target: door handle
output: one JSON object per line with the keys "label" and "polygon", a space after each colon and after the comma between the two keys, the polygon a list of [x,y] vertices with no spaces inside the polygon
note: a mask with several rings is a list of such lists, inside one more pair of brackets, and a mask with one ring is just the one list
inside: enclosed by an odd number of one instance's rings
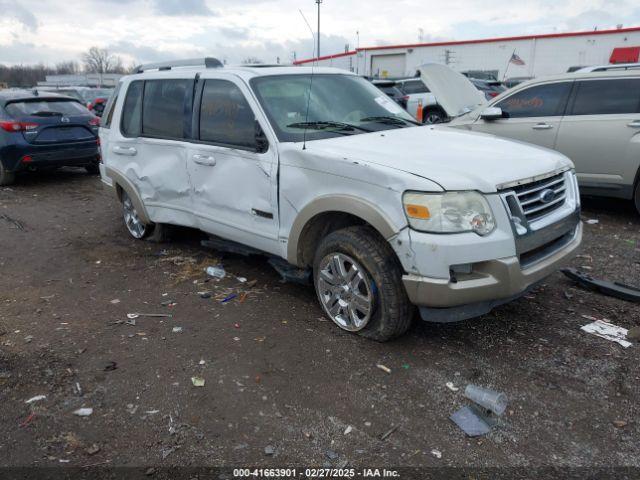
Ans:
{"label": "door handle", "polygon": [[133,147],[128,147],[114,146],[112,150],[114,154],[133,156],[137,154],[137,150]]}
{"label": "door handle", "polygon": [[640,128],[640,120],[635,120],[627,124],[628,127],[635,128]]}
{"label": "door handle", "polygon": [[535,130],[548,130],[553,128],[553,125],[551,125],[544,123],[539,123],[531,127]]}
{"label": "door handle", "polygon": [[194,162],[200,165],[207,166],[214,166],[216,165],[216,161],[214,157],[212,156],[197,154],[193,154],[192,158]]}

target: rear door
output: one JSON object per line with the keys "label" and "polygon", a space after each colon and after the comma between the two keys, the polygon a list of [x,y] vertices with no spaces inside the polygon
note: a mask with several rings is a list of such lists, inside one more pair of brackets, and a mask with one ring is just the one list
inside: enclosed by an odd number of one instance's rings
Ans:
{"label": "rear door", "polygon": [[479,118],[469,127],[473,130],[524,141],[548,148],[554,148],[561,120],[567,104],[573,81],[563,81],[550,83],[538,84],[520,90],[490,106],[501,108],[506,117],[498,120],[486,120]]}
{"label": "rear door", "polygon": [[593,79],[576,81],[576,87],[567,112],[561,123],[556,148],[574,161],[581,186],[617,191],[620,196],[631,198],[631,189],[640,165],[640,78],[610,78],[608,79]]}
{"label": "rear door", "polygon": [[259,148],[256,141],[256,132],[262,130],[267,125],[250,90],[240,79],[207,73],[199,82],[193,121],[195,142],[191,145],[187,164],[192,186],[193,209],[202,230],[269,252],[278,253],[277,162],[277,153],[274,142],[265,148]]}
{"label": "rear door", "polygon": [[105,154],[106,167],[114,169],[133,183],[149,213],[152,221],[156,222],[190,226],[194,225],[189,181],[186,164],[191,132],[191,118],[193,95],[194,77],[178,77],[164,76],[156,79],[134,80],[129,84],[124,100],[119,128],[111,124],[108,159]]}

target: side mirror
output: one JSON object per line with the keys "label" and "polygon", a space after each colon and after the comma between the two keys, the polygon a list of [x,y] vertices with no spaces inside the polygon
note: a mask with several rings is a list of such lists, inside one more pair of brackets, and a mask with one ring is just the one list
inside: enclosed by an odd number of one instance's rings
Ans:
{"label": "side mirror", "polygon": [[488,107],[481,112],[480,117],[484,120],[490,121],[499,119],[503,118],[503,112],[501,108],[497,107]]}
{"label": "side mirror", "polygon": [[255,135],[256,153],[264,153],[268,151],[269,147],[269,143],[267,138],[258,121],[256,119],[255,124]]}

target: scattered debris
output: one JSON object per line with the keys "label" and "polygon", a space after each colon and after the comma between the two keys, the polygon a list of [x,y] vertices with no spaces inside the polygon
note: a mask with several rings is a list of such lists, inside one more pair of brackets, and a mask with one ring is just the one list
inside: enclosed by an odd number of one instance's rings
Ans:
{"label": "scattered debris", "polygon": [[34,337],[32,335],[28,335],[24,338],[25,342],[26,343],[31,343]]}
{"label": "scattered debris", "polygon": [[181,333],[183,332],[183,328],[179,326],[176,326],[172,328],[172,333]]}
{"label": "scattered debris", "polygon": [[339,456],[340,455],[336,452],[332,450],[327,450],[325,453],[326,457],[331,460],[334,460],[338,458]]}
{"label": "scattered debris", "polygon": [[397,426],[393,426],[387,431],[381,435],[380,435],[379,439],[382,441],[386,440],[386,439],[394,433],[399,427],[399,425],[395,425]]}
{"label": "scattered debris", "polygon": [[585,288],[599,292],[603,294],[632,302],[640,303],[640,288],[628,285],[618,282],[612,282],[595,279],[589,275],[572,268],[566,268],[561,270],[567,277],[575,281]]}
{"label": "scattered debris", "polygon": [[208,299],[212,297],[212,293],[209,291],[200,291],[202,292],[197,292],[200,297],[204,299]]}
{"label": "scattered debris", "polygon": [[26,403],[24,404],[29,404],[40,401],[46,399],[46,395],[39,395],[32,397],[24,402]]}
{"label": "scattered debris", "polygon": [[24,428],[28,426],[35,418],[35,413],[31,413],[23,422],[19,424],[20,429],[21,428]]}
{"label": "scattered debris", "polygon": [[134,319],[127,319],[125,323],[126,325],[135,326],[136,326],[136,320]]}
{"label": "scattered debris", "polygon": [[167,458],[170,454],[174,452],[176,449],[175,447],[171,447],[171,448],[162,449],[161,451],[161,455],[163,460]]}
{"label": "scattered debris", "polygon": [[205,271],[206,271],[207,275],[208,275],[215,278],[221,279],[225,278],[226,274],[226,272],[223,266],[219,265],[220,266],[211,266],[207,267]]}
{"label": "scattered debris", "polygon": [[453,392],[455,392],[459,391],[459,387],[457,387],[452,383],[454,382],[446,382],[446,387]]}
{"label": "scattered debris", "polygon": [[91,456],[96,454],[101,450],[100,446],[94,443],[84,451]]}
{"label": "scattered debris", "polygon": [[625,348],[631,347],[632,343],[626,340],[627,336],[628,330],[614,325],[604,320],[600,320],[586,315],[581,315],[585,318],[591,320],[596,320],[591,323],[580,327],[583,331],[619,344]]}
{"label": "scattered debris", "polygon": [[474,406],[464,406],[450,416],[451,420],[470,437],[474,437],[484,435],[489,432],[494,423],[495,422],[481,412]]}
{"label": "scattered debris", "polygon": [[243,277],[236,277],[237,281],[241,283],[245,283],[247,282],[247,278]]}
{"label": "scattered debris", "polygon": [[138,408],[138,406],[130,403],[126,405],[127,412],[131,415],[133,415],[137,412]]}
{"label": "scattered debris", "polygon": [[152,313],[154,314],[144,313],[127,313],[127,318],[130,319],[136,319],[140,317],[157,317],[168,318],[172,318],[173,314],[158,314]]}
{"label": "scattered debris", "polygon": [[203,359],[202,358],[199,362],[199,365],[205,365],[206,363],[207,362]]}
{"label": "scattered debris", "polygon": [[119,304],[120,302],[120,300],[118,299],[114,299],[109,302],[112,304]]}
{"label": "scattered debris", "polygon": [[471,384],[469,384],[465,389],[464,394],[467,398],[484,408],[491,411],[499,416],[503,414],[506,409],[508,403],[506,395],[504,393],[500,393],[490,389]]}
{"label": "scattered debris", "polygon": [[71,413],[75,414],[74,415],[82,417],[86,417],[92,415],[93,411],[93,408],[80,408]]}
{"label": "scattered debris", "polygon": [[193,386],[198,387],[204,387],[205,383],[205,379],[201,377],[192,377],[191,379]]}
{"label": "scattered debris", "polygon": [[594,225],[599,223],[599,220],[597,219],[588,219],[584,222],[590,225]]}
{"label": "scattered debris", "polygon": [[626,426],[627,424],[627,422],[623,420],[615,420],[612,422],[614,426],[618,428],[622,428]]}
{"label": "scattered debris", "polygon": [[391,373],[391,369],[382,364],[377,364],[376,367],[385,372],[389,374]]}
{"label": "scattered debris", "polygon": [[442,458],[442,454],[439,450],[435,449],[434,448],[431,452],[435,457],[439,459]]}
{"label": "scattered debris", "polygon": [[104,371],[113,371],[117,369],[117,362],[113,361],[110,361],[106,363],[104,367]]}
{"label": "scattered debris", "polygon": [[232,300],[237,297],[237,294],[230,294],[222,300],[221,301],[222,304],[226,303]]}
{"label": "scattered debris", "polygon": [[344,435],[348,435],[353,429],[351,428],[353,427],[349,425],[349,427],[348,425],[344,431]]}
{"label": "scattered debris", "polygon": [[267,445],[264,449],[264,451],[265,455],[270,456],[274,455],[275,453],[275,449],[273,446],[269,445]]}

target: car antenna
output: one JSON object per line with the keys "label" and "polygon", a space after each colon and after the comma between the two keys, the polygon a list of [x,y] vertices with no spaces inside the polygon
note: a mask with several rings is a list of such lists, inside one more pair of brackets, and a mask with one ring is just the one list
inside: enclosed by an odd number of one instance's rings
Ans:
{"label": "car antenna", "polygon": [[310,32],[312,36],[313,42],[313,56],[314,60],[312,64],[310,80],[309,89],[307,97],[307,101],[305,117],[305,126],[303,132],[303,150],[306,150],[306,135],[310,104],[310,100],[313,81],[314,71],[314,67],[317,61],[316,56],[316,52],[315,48],[316,44],[314,35],[313,30],[310,25],[303,13],[301,9],[299,9],[299,13],[300,13]]}

